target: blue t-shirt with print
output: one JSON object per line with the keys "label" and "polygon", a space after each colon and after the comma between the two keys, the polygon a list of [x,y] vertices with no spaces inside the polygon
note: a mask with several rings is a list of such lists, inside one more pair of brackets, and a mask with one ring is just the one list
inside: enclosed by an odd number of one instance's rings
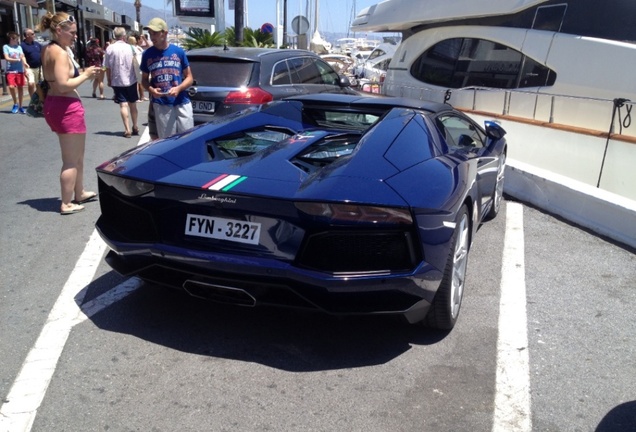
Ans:
{"label": "blue t-shirt with print", "polygon": [[[182,83],[183,79],[182,71],[190,66],[185,51],[181,48],[170,43],[165,50],[161,50],[153,46],[143,52],[142,61],[140,67],[141,71],[149,74],[150,86],[156,88],[166,91],[171,87],[175,87]],[[190,102],[187,90],[182,90],[177,97],[169,97],[153,98],[152,102],[157,104],[178,106]]]}
{"label": "blue t-shirt with print", "polygon": [[[15,46],[11,46],[7,44],[3,46],[3,54],[7,55],[13,59],[21,59],[23,53],[22,49],[19,45]],[[24,68],[22,60],[17,62],[14,61],[6,61],[6,73],[24,73]]]}

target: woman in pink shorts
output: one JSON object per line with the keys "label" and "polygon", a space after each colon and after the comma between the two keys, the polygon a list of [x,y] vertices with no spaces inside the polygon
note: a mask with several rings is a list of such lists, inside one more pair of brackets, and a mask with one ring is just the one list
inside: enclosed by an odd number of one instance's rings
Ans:
{"label": "woman in pink shorts", "polygon": [[44,112],[45,118],[52,131],[58,135],[61,150],[62,166],[60,178],[62,202],[60,212],[64,215],[76,213],[85,209],[81,204],[96,198],[96,192],[84,191],[83,178],[83,168],[86,134],[84,109],[77,88],[86,81],[94,78],[99,71],[95,66],[87,67],[81,74],[70,52],[70,48],[76,40],[77,29],[74,17],[64,12],[53,14],[49,13],[42,18],[40,25],[40,31],[49,30],[52,38],[50,43],[41,52],[44,79],[48,82],[49,88],[44,104]]}

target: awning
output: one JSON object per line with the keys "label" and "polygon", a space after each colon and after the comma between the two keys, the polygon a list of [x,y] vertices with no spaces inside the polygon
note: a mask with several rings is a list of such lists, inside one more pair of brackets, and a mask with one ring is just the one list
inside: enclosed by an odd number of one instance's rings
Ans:
{"label": "awning", "polygon": [[84,18],[91,20],[98,20],[102,21],[106,20],[105,9],[103,5],[96,3],[92,2],[88,2],[83,4],[84,10]]}
{"label": "awning", "polygon": [[38,4],[37,0],[15,0],[13,1],[0,1],[0,4],[12,5],[15,2],[36,8],[38,8]]}

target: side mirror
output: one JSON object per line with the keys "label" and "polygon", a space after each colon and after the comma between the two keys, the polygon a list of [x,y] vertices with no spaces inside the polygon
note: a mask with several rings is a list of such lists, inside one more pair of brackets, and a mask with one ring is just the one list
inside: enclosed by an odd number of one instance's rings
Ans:
{"label": "side mirror", "polygon": [[351,84],[347,76],[340,75],[339,78],[339,86],[343,88],[346,87],[350,87],[351,85]]}
{"label": "side mirror", "polygon": [[502,138],[506,135],[506,131],[498,124],[493,121],[485,121],[485,130],[488,137],[495,140],[498,140]]}

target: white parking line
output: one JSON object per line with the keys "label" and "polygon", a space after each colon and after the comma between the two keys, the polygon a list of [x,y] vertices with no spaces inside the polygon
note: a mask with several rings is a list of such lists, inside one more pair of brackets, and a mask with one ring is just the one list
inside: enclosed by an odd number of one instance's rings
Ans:
{"label": "white parking line", "polygon": [[69,277],[49,315],[45,324],[35,344],[28,354],[15,381],[6,398],[5,402],[0,409],[0,431],[25,432],[30,430],[56,368],[57,364],[72,328],[83,321],[134,291],[141,283],[137,278],[130,279],[93,300],[79,307],[85,295],[87,286],[91,283],[106,248],[98,233],[94,231]]}
{"label": "white parking line", "polygon": [[508,202],[506,206],[506,228],[503,252],[500,305],[498,331],[496,386],[493,432],[528,432],[532,430],[530,404],[530,388],[525,279],[523,218],[523,208],[521,204]]}

